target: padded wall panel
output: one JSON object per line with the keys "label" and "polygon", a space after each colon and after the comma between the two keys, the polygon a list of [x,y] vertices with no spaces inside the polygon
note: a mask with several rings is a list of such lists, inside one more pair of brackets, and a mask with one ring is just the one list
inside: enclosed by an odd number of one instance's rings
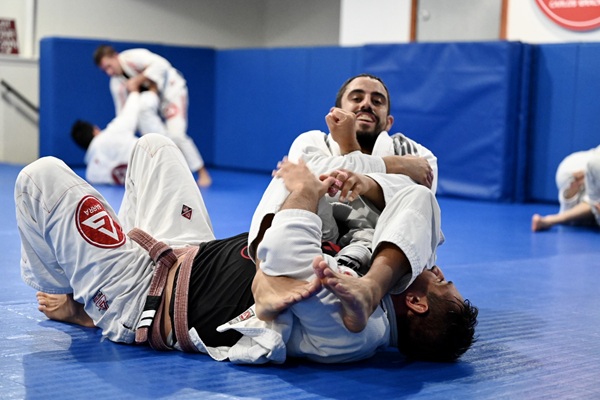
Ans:
{"label": "padded wall panel", "polygon": [[144,47],[167,58],[186,78],[190,95],[189,120],[188,134],[195,140],[207,164],[212,164],[214,101],[214,49],[171,46],[143,43],[134,43],[62,38],[46,38],[41,40],[40,57],[40,156],[52,155],[61,158],[71,166],[83,166],[84,152],[73,143],[70,137],[70,127],[76,119],[85,119],[103,128],[114,116],[114,107],[108,85],[109,78],[93,64],[92,55],[97,46],[104,43],[113,45],[119,51],[136,47]]}
{"label": "padded wall panel", "polygon": [[578,45],[579,50],[578,54],[576,90],[575,94],[576,104],[574,114],[572,148],[573,151],[584,150],[600,145],[600,78],[599,74],[600,58],[600,43],[582,43]]}
{"label": "padded wall panel", "polygon": [[303,72],[307,62],[306,51],[295,51],[291,50],[279,52],[264,50],[234,50],[219,52],[217,59],[217,80],[219,89],[216,98],[216,158],[219,166],[248,169],[260,169],[262,165],[266,170],[273,169],[287,149],[281,144],[289,122],[295,118],[294,112],[299,114],[304,112],[304,104],[305,92],[302,86],[304,79]]}
{"label": "padded wall panel", "polygon": [[536,47],[535,80],[532,105],[531,154],[530,174],[531,182],[529,196],[531,200],[557,201],[557,191],[555,183],[555,171],[562,159],[572,152],[589,149],[600,144],[600,114],[599,110],[600,100],[600,77],[596,71],[600,61],[600,43],[571,43],[560,44],[540,45]]}
{"label": "padded wall panel", "polygon": [[329,131],[325,122],[325,116],[335,104],[335,100],[338,90],[348,78],[362,72],[362,48],[334,47],[313,48],[309,54],[309,62],[307,76],[308,95],[306,101],[308,106],[306,115],[302,117],[297,127],[298,133],[314,129],[319,129],[327,133]]}
{"label": "padded wall panel", "polygon": [[70,139],[70,127],[76,119],[84,119],[102,127],[108,123],[114,114],[114,109],[108,86],[108,81],[95,66],[92,60],[92,54],[98,42],[90,40],[77,40],[57,38],[41,39],[40,50],[40,118],[39,122],[40,138],[40,156],[52,155],[60,158],[72,166],[83,166],[84,152]]}
{"label": "padded wall panel", "polygon": [[524,133],[518,129],[519,117],[523,110],[520,104],[523,86],[529,82],[522,77],[523,45],[519,43],[496,42],[492,43],[441,43],[365,46],[364,63],[365,69],[383,78],[390,91],[392,110],[395,120],[392,132],[400,131],[431,149],[438,156],[439,172],[438,194],[443,195],[453,195],[492,200],[514,200],[518,194],[515,183],[519,163],[525,163],[525,149],[519,146]]}
{"label": "padded wall panel", "polygon": [[334,105],[336,92],[346,78],[356,73],[358,50],[354,48],[294,48],[280,49],[223,50],[217,53],[216,81],[218,89],[216,93],[215,161],[218,166],[270,172],[287,152],[293,140],[302,132],[313,129],[326,129],[324,118],[330,107]]}

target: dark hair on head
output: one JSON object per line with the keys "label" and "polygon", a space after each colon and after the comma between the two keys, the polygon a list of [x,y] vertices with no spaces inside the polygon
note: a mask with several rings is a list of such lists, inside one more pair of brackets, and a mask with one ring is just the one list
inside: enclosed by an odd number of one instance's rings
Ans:
{"label": "dark hair on head", "polygon": [[472,305],[470,301],[448,300],[429,292],[427,296],[429,306],[426,314],[411,314],[405,319],[398,321],[398,349],[409,358],[417,360],[444,362],[456,361],[459,357],[467,351],[476,340],[474,336],[477,323],[478,308]]}
{"label": "dark hair on head", "polygon": [[116,50],[111,46],[109,45],[99,45],[96,49],[93,55],[94,63],[98,66],[100,66],[101,60],[106,56],[110,57],[117,54]]}
{"label": "dark hair on head", "polygon": [[365,73],[360,74],[352,77],[346,80],[338,91],[335,102],[335,107],[341,108],[342,99],[344,95],[349,84],[353,81],[358,78],[364,77],[376,80],[382,84],[386,92],[387,99],[388,103],[388,116],[391,111],[391,100],[388,88],[381,78],[371,74]]}
{"label": "dark hair on head", "polygon": [[71,131],[71,135],[76,144],[85,150],[87,150],[91,142],[94,137],[94,126],[90,123],[86,121],[81,120],[77,120],[73,125]]}

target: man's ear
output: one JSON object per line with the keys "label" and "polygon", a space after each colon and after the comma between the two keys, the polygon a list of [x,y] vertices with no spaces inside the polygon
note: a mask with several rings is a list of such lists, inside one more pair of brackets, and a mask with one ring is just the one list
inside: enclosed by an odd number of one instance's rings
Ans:
{"label": "man's ear", "polygon": [[392,115],[388,115],[387,117],[387,121],[385,130],[389,132],[392,126],[394,121],[394,117]]}
{"label": "man's ear", "polygon": [[414,293],[407,293],[405,297],[405,303],[409,310],[411,310],[417,314],[425,314],[428,310],[428,304],[426,296],[420,296]]}

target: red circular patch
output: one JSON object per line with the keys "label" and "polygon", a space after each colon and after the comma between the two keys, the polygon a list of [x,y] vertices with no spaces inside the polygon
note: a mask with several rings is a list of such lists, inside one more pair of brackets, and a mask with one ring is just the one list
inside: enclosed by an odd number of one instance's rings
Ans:
{"label": "red circular patch", "polygon": [[82,237],[89,243],[97,247],[104,248],[115,248],[124,244],[127,239],[120,226],[110,215],[98,199],[90,195],[83,198],[77,207],[75,215],[75,220],[77,228]]}
{"label": "red circular patch", "polygon": [[572,30],[583,31],[595,29],[600,27],[600,1],[596,0],[535,0],[542,11],[554,22],[561,26]]}
{"label": "red circular patch", "polygon": [[177,105],[173,103],[169,103],[163,110],[163,115],[165,119],[169,119],[174,117],[178,115],[180,113]]}
{"label": "red circular patch", "polygon": [[125,183],[126,174],[127,168],[127,164],[121,164],[113,168],[113,169],[111,173],[114,183],[120,185],[124,185]]}
{"label": "red circular patch", "polygon": [[240,255],[244,258],[250,260],[251,260],[251,256],[250,258],[248,251],[248,246],[244,246],[240,252]]}

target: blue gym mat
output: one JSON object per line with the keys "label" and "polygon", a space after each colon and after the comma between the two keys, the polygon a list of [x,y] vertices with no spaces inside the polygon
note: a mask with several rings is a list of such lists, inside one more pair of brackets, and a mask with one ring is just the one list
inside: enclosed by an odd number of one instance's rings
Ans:
{"label": "blue gym mat", "polygon": [[[36,308],[35,291],[21,282],[19,270],[20,244],[15,220],[13,186],[20,167],[0,164],[0,267],[0,399],[69,399],[92,398],[115,399],[363,399],[600,399],[600,296],[595,277],[600,271],[600,230],[559,226],[547,232],[530,233],[530,218],[535,211],[543,214],[557,211],[555,204],[511,204],[439,198],[446,243],[439,248],[438,260],[446,275],[480,310],[478,340],[459,362],[447,364],[408,362],[393,348],[364,362],[342,365],[323,365],[300,360],[290,360],[283,365],[243,366],[213,361],[207,356],[156,352],[148,348],[115,344],[102,338],[98,331],[47,320]],[[218,238],[225,237],[247,230],[253,210],[270,178],[267,174],[244,173],[226,170],[210,170],[215,184],[202,192]],[[120,204],[123,188],[99,187],[102,193],[116,209]]]}

